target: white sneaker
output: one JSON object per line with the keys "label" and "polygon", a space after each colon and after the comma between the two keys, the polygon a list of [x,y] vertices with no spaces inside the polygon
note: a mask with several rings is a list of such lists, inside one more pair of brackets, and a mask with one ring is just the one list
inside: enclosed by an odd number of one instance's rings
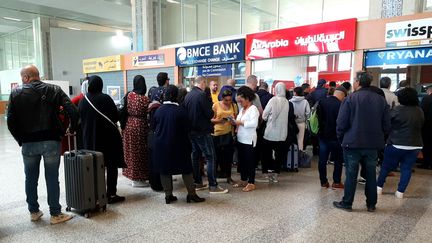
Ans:
{"label": "white sneaker", "polygon": [[258,178],[255,179],[256,182],[261,183],[270,183],[271,181],[271,179],[268,174],[264,174],[262,177]]}
{"label": "white sneaker", "polygon": [[227,189],[225,189],[219,186],[215,187],[217,188],[210,188],[209,191],[210,194],[224,194],[229,192],[229,190]]}
{"label": "white sneaker", "polygon": [[43,215],[44,214],[40,211],[39,211],[35,213],[32,213],[30,214],[32,223],[33,222],[37,222],[36,221],[40,220],[40,219]]}
{"label": "white sneaker", "polygon": [[382,195],[383,188],[378,186],[377,187],[377,195]]}
{"label": "white sneaker", "polygon": [[405,194],[398,191],[396,191],[395,194],[396,198],[401,199],[403,199],[403,194]]}
{"label": "white sneaker", "polygon": [[51,216],[50,222],[52,226],[53,225],[65,222],[73,218],[73,216],[71,215],[60,213],[60,214],[55,216]]}
{"label": "white sneaker", "polygon": [[150,184],[148,182],[144,181],[132,181],[132,187],[150,187]]}
{"label": "white sneaker", "polygon": [[276,183],[280,182],[279,181],[278,178],[278,174],[274,173],[273,173],[270,178],[271,182]]}

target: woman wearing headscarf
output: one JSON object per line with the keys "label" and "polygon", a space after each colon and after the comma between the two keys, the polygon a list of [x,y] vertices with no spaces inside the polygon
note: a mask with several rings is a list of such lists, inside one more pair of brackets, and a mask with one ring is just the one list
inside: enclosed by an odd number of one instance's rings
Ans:
{"label": "woman wearing headscarf", "polygon": [[[263,173],[267,174],[272,171],[271,176],[264,175],[268,182],[278,183],[278,175],[281,170],[281,166],[287,155],[285,142],[288,134],[288,123],[289,103],[286,97],[286,88],[284,83],[278,83],[275,87],[275,96],[271,98],[263,112],[262,117],[267,123],[264,133],[263,169]],[[275,161],[272,157],[273,151],[275,154]]]}
{"label": "woman wearing headscarf", "polygon": [[144,181],[149,180],[150,172],[148,153],[148,147],[147,140],[149,127],[147,121],[147,112],[150,101],[146,95],[146,85],[145,78],[140,75],[136,75],[133,81],[133,90],[126,95],[125,99],[126,103],[127,119],[126,125],[123,131],[123,144],[125,161],[127,165],[127,168],[123,169],[123,175],[132,181],[132,187],[141,187],[149,185]]}
{"label": "woman wearing headscarf", "polygon": [[234,127],[231,122],[235,120],[237,116],[237,106],[233,103],[232,92],[227,89],[221,95],[222,100],[213,104],[214,117],[211,120],[214,125],[214,132],[212,135],[216,154],[216,158],[217,166],[215,167],[220,167],[220,174],[217,178],[226,178],[228,184],[235,184],[234,180],[232,179],[231,174],[234,150],[234,142],[233,137]]}
{"label": "woman wearing headscarf", "polygon": [[[102,94],[103,86],[103,80],[98,76],[94,75],[89,78],[88,92],[79,104],[79,110],[81,118],[81,124],[83,135],[83,148],[88,150],[99,151],[103,153],[107,172],[107,196],[109,204],[120,202],[126,199],[117,195],[117,188],[118,168],[125,168],[126,166],[124,160],[122,140],[119,130],[115,125],[119,119],[119,114],[116,106],[112,98],[106,94]],[[98,113],[97,108],[104,116]]]}
{"label": "woman wearing headscarf", "polygon": [[173,194],[172,175],[182,174],[183,180],[188,192],[187,198],[187,202],[202,202],[206,200],[199,197],[196,193],[192,172],[191,151],[191,144],[188,136],[189,130],[189,125],[187,113],[185,109],[177,103],[178,99],[178,88],[173,85],[169,85],[164,92],[164,100],[163,104],[155,113],[152,126],[155,132],[153,140],[153,155],[155,159],[155,168],[160,174],[162,185],[165,192],[165,199],[166,205],[178,200]]}
{"label": "woman wearing headscarf", "polygon": [[84,98],[84,95],[86,95],[88,91],[88,79],[87,76],[81,85],[81,93],[79,95],[75,97],[71,100],[73,104],[76,104],[74,105],[78,106],[80,101]]}

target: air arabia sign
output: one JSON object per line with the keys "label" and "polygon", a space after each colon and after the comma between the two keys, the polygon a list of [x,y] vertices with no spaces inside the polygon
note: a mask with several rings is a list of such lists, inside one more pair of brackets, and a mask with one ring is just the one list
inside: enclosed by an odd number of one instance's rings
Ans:
{"label": "air arabia sign", "polygon": [[277,30],[246,35],[246,59],[251,60],[291,56],[315,54],[355,50],[356,19],[348,19],[346,20],[336,21],[317,24]]}

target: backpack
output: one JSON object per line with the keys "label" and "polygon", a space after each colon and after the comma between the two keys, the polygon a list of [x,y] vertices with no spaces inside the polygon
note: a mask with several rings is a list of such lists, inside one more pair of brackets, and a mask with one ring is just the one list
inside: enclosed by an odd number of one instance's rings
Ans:
{"label": "backpack", "polygon": [[319,103],[320,102],[316,102],[314,106],[311,109],[311,114],[307,121],[309,129],[309,130],[313,135],[317,135],[319,130],[319,122],[318,117],[317,110]]}

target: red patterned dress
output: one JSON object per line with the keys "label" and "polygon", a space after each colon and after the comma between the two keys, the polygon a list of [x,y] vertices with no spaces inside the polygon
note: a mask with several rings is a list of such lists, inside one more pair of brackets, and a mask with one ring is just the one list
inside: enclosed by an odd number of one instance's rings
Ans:
{"label": "red patterned dress", "polygon": [[149,128],[147,120],[147,110],[150,102],[147,96],[138,94],[134,92],[129,92],[127,99],[127,110],[129,115],[127,121],[125,129],[123,131],[123,137],[124,155],[127,168],[123,168],[123,175],[133,181],[144,181],[149,179],[150,173],[148,154],[148,147],[147,143],[148,131]]}

